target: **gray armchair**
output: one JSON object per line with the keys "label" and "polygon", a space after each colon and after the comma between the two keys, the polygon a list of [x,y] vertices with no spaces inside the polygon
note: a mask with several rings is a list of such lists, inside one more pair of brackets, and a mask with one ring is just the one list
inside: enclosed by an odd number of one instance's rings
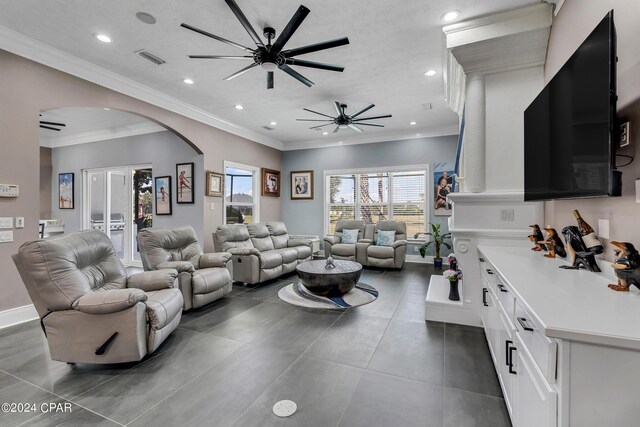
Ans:
{"label": "gray armchair", "polygon": [[[373,233],[373,225],[367,224],[360,220],[338,220],[336,226],[334,234],[325,236],[324,241],[324,246],[325,258],[330,256],[336,259],[355,261],[360,263],[366,266],[366,246],[372,243]],[[358,244],[342,243],[343,230],[352,230],[358,229]]]}
{"label": "gray armchair", "polygon": [[141,259],[145,271],[150,271],[169,268],[177,269],[179,288],[183,295],[184,303],[183,309],[187,310],[205,305],[221,298],[231,292],[232,288],[231,255],[227,253],[208,253],[204,254],[200,246],[194,229],[190,226],[171,229],[159,229],[147,228],[140,231],[137,236]]}
{"label": "gray armchair", "polygon": [[172,269],[136,274],[128,278],[109,238],[101,231],[92,230],[62,235],[51,239],[34,241],[23,244],[13,258],[31,299],[41,319],[41,325],[47,338],[51,356],[53,360],[75,363],[117,363],[137,361],[156,350],[180,322],[183,297],[176,287],[177,271]]}
{"label": "gray armchair", "polygon": [[[389,268],[402,269],[406,256],[407,235],[406,234],[406,223],[401,221],[384,220],[379,222],[375,225],[375,229],[371,245],[366,247],[366,265],[385,268]],[[375,245],[379,231],[395,231],[393,246],[381,246]]]}

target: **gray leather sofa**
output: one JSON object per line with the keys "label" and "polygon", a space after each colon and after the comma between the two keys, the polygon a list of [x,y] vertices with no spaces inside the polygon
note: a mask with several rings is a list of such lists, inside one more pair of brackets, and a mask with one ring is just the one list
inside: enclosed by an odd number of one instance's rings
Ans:
{"label": "gray leather sofa", "polygon": [[[359,220],[338,220],[334,235],[329,235],[324,238],[324,246],[325,256],[337,259],[354,261],[366,266],[402,269],[406,256],[406,223],[399,221],[380,221],[376,224],[367,224]],[[394,242],[392,246],[379,246],[375,244],[379,230],[388,231],[395,231]],[[347,243],[342,243],[343,230],[353,230],[354,228],[359,230],[357,243],[353,244]]]}
{"label": "gray leather sofa", "polygon": [[140,273],[127,278],[126,271],[116,254],[110,239],[101,231],[89,230],[23,244],[13,258],[30,297],[41,319],[41,325],[46,336],[52,359],[72,363],[117,363],[137,361],[156,350],[178,325],[181,318],[182,296],[176,285],[177,271],[172,269]]}
{"label": "gray leather sofa", "polygon": [[150,271],[169,268],[177,269],[179,288],[183,295],[184,302],[183,309],[187,310],[203,306],[219,299],[230,293],[232,289],[231,255],[227,253],[203,253],[194,230],[190,225],[173,229],[157,229],[149,228],[141,230],[137,236],[141,259],[145,271]]}
{"label": "gray leather sofa", "polygon": [[226,225],[219,226],[213,236],[216,251],[224,251],[230,253],[233,264],[233,281],[254,284],[277,278],[281,275],[295,271],[297,265],[302,262],[309,261],[312,257],[311,241],[306,239],[289,239],[285,224],[281,222],[266,222],[246,225],[242,224]]}

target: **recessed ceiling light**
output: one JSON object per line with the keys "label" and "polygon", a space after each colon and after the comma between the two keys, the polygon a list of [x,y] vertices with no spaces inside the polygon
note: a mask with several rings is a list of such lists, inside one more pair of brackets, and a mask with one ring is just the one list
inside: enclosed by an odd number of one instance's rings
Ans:
{"label": "recessed ceiling light", "polygon": [[273,121],[271,121],[270,124],[272,126],[276,126],[277,124],[277,122]]}
{"label": "recessed ceiling light", "polygon": [[110,37],[105,34],[94,34],[95,38],[104,43],[109,43],[112,41]]}
{"label": "recessed ceiling light", "polygon": [[105,108],[107,107],[103,108],[104,110],[108,111],[111,109],[109,108]]}
{"label": "recessed ceiling light", "polygon": [[339,144],[343,144],[343,141],[338,141]]}
{"label": "recessed ceiling light", "polygon": [[434,70],[429,70],[424,73],[425,76],[434,76],[436,73],[436,71]]}
{"label": "recessed ceiling light", "polygon": [[137,12],[136,15],[137,19],[138,19],[142,22],[148,24],[154,24],[157,22],[155,17],[152,15],[148,13],[144,12]]}
{"label": "recessed ceiling light", "polygon": [[416,133],[416,136],[419,137],[422,135],[420,133]]}
{"label": "recessed ceiling light", "polygon": [[188,78],[184,78],[183,81],[186,84],[190,85],[194,84],[194,81],[192,79]]}
{"label": "recessed ceiling light", "polygon": [[233,107],[238,110],[243,110],[244,108],[241,104],[237,104]]}
{"label": "recessed ceiling light", "polygon": [[329,132],[325,131],[321,133],[324,135],[328,135],[328,133]]}
{"label": "recessed ceiling light", "polygon": [[450,22],[456,19],[460,15],[460,11],[459,11],[456,10],[447,12],[443,15],[442,15],[441,19],[446,22]]}
{"label": "recessed ceiling light", "polygon": [[413,121],[409,123],[412,127],[413,126],[417,124],[415,121]]}

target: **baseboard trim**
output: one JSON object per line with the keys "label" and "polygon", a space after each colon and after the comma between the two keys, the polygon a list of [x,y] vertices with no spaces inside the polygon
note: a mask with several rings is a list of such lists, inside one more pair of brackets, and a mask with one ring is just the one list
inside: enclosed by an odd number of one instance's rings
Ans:
{"label": "baseboard trim", "polygon": [[0,329],[12,326],[29,321],[34,320],[39,318],[38,314],[33,304],[29,304],[31,305],[27,305],[6,310],[0,312]]}
{"label": "baseboard trim", "polygon": [[[406,255],[405,262],[410,263],[414,263],[433,264],[434,256],[428,256],[424,257],[424,258],[419,255]],[[443,258],[443,265],[447,265],[448,267],[448,261],[447,263],[446,258]]]}

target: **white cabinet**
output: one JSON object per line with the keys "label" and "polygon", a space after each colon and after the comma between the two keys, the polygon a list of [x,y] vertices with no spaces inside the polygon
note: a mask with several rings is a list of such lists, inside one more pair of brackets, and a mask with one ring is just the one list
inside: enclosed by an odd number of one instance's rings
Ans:
{"label": "white cabinet", "polygon": [[533,363],[524,346],[517,342],[514,365],[517,373],[515,376],[515,401],[514,403],[517,408],[516,416],[512,418],[514,426],[521,427],[539,427],[544,426],[555,427],[557,418],[557,393],[554,388],[550,386]]}

